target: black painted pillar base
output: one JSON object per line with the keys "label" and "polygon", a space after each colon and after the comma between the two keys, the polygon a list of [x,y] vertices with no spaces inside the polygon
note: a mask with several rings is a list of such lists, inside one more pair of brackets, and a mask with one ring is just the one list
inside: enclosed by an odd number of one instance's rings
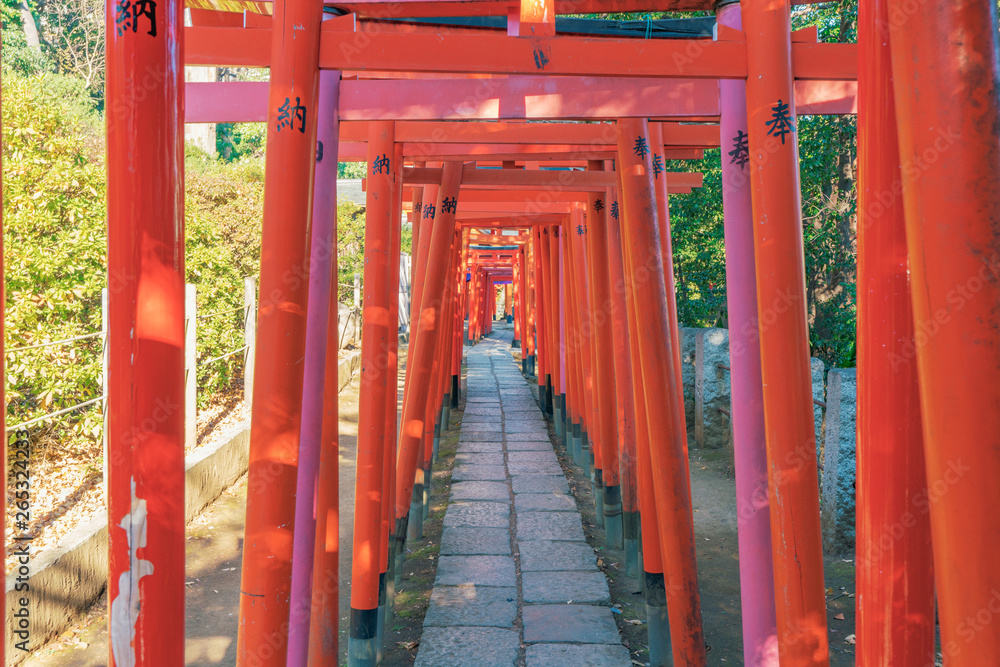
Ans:
{"label": "black painted pillar base", "polygon": [[623,548],[623,521],[620,485],[606,485],[603,492],[604,497],[603,512],[606,544],[609,548],[618,549]]}
{"label": "black painted pillar base", "polygon": [[352,607],[350,611],[350,626],[348,642],[348,667],[376,667],[378,659],[377,639],[378,609],[359,610]]}
{"label": "black painted pillar base", "polygon": [[624,511],[622,515],[623,519],[623,540],[625,555],[625,575],[637,579],[640,571],[639,564],[639,513],[635,511]]}
{"label": "black painted pillar base", "polygon": [[415,483],[414,485],[410,508],[408,515],[408,522],[406,528],[406,539],[412,541],[422,539],[423,535],[422,529],[423,519],[423,507],[424,485],[421,483]]}
{"label": "black painted pillar base", "polygon": [[[603,470],[595,468],[592,464],[591,469],[592,490],[595,507],[595,521],[603,528],[604,526],[604,497]],[[593,449],[590,453],[593,454]],[[591,458],[593,462],[593,456]]]}
{"label": "black painted pillar base", "polygon": [[651,667],[672,667],[673,663],[665,589],[664,577],[662,573],[650,573],[645,574],[646,590],[646,609],[649,656],[649,663]]}

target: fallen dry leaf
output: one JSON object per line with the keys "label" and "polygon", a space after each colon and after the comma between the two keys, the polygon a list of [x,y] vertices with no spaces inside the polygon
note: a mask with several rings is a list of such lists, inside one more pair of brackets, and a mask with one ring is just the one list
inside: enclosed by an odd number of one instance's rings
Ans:
{"label": "fallen dry leaf", "polygon": [[836,614],[834,617],[835,620],[845,620],[845,615],[842,613],[838,613],[840,614]]}
{"label": "fallen dry leaf", "polygon": [[856,638],[855,634],[850,634],[852,635],[848,635],[845,639],[845,642],[855,646],[856,642]]}

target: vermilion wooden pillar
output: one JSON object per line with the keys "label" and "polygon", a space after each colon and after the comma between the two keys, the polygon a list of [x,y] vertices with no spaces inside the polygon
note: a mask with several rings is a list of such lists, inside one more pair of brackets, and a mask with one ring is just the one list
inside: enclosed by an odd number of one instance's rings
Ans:
{"label": "vermilion wooden pillar", "polygon": [[524,371],[528,375],[535,375],[537,348],[537,334],[536,330],[537,312],[537,301],[535,258],[533,239],[533,230],[529,230],[529,239],[523,248],[525,259],[525,282],[527,289],[525,297],[526,301],[525,321],[527,328],[527,344],[526,349],[527,357]]}
{"label": "vermilion wooden pillar", "polygon": [[[415,339],[418,333],[416,324],[419,318],[424,282],[424,275],[428,261],[431,233],[437,202],[439,185],[431,185],[421,188],[421,204],[414,207],[415,217],[412,227],[414,231],[412,243],[412,273],[410,311],[410,335],[407,353],[407,372],[404,379],[404,404],[410,391],[412,375],[409,371],[415,346]],[[436,163],[429,163],[431,167],[440,166]]]}
{"label": "vermilion wooden pillar", "polygon": [[[666,595],[666,586],[661,548],[660,526],[654,494],[654,479],[651,458],[651,443],[645,398],[644,369],[639,347],[638,308],[631,271],[623,274],[626,306],[632,386],[634,405],[636,444],[637,491],[640,515],[642,555],[642,581],[646,604],[647,634],[651,667],[671,667],[673,663]],[[627,201],[619,196],[619,219],[613,217],[609,222],[609,252],[619,251],[624,266],[632,266],[631,247],[623,242],[621,231],[627,215]],[[617,175],[621,184],[621,170]]]}
{"label": "vermilion wooden pillar", "polygon": [[479,297],[479,270],[477,262],[473,259],[470,265],[468,327],[468,337],[470,345],[474,344],[477,340],[476,330],[478,325],[479,317],[478,309]]}
{"label": "vermilion wooden pillar", "polygon": [[537,378],[539,389],[540,406],[543,413],[549,414],[551,401],[549,394],[550,382],[550,366],[551,346],[549,338],[549,302],[547,293],[549,253],[547,248],[548,230],[540,226],[536,231],[535,246],[536,267],[537,311],[536,326],[539,332],[538,369]]}
{"label": "vermilion wooden pillar", "polygon": [[561,360],[561,407],[559,419],[559,429],[557,433],[567,447],[571,446],[572,430],[572,422],[569,416],[569,410],[568,403],[571,391],[569,380],[571,376],[569,339],[571,311],[568,301],[571,291],[569,283],[573,278],[572,270],[569,266],[570,256],[569,242],[572,232],[570,226],[564,225],[560,231],[558,242],[559,271],[560,322],[559,333]]}
{"label": "vermilion wooden pillar", "polygon": [[579,375],[581,390],[578,403],[580,427],[579,460],[578,465],[587,471],[590,477],[596,503],[602,502],[599,520],[603,521],[603,494],[597,494],[597,475],[593,450],[597,441],[591,436],[596,429],[596,399],[594,389],[593,366],[593,337],[587,333],[592,331],[591,300],[587,276],[589,271],[585,239],[587,232],[583,206],[571,210],[570,225],[577,233],[572,236],[573,245],[576,307],[578,311],[578,325],[580,332],[580,348],[578,356],[580,367]]}
{"label": "vermilion wooden pillar", "polygon": [[766,438],[768,453],[770,506],[779,656],[782,666],[826,664],[828,660],[826,606],[819,515],[818,483],[807,323],[795,105],[793,95],[790,35],[790,0],[778,0],[768,3],[753,2],[743,5],[743,25],[747,41],[748,80],[746,90],[759,320],[768,324],[761,327],[760,344]]}
{"label": "vermilion wooden pillar", "polygon": [[[108,395],[109,665],[182,665],[184,656],[184,345],[185,305],[183,179],[183,2],[163,0],[155,13],[140,12],[138,7],[107,2],[107,95],[109,334],[110,362]],[[151,86],[139,85],[152,72],[160,79]]]}
{"label": "vermilion wooden pillar", "polygon": [[[310,624],[308,665],[336,664],[338,651],[339,596],[339,354],[326,355],[321,451],[317,484],[316,519],[316,534],[311,594],[312,608]],[[329,310],[328,339],[328,350],[339,350],[339,313],[337,256],[334,252],[332,268],[331,301]]]}
{"label": "vermilion wooden pillar", "polygon": [[1000,559],[995,557],[1000,541],[1000,526],[994,509],[1000,504],[1000,384],[996,381],[1000,360],[1000,121],[997,15],[992,3],[966,0],[932,3],[916,12],[900,1],[888,1],[892,61],[915,332],[914,345],[905,349],[903,362],[915,355],[918,364],[929,503],[941,644],[945,664],[963,667],[993,664],[1000,653],[1000,599]]}
{"label": "vermilion wooden pillar", "polygon": [[401,143],[395,142],[392,166],[392,189],[389,264],[389,304],[386,367],[387,365],[385,413],[385,442],[383,464],[383,495],[379,555],[379,607],[377,621],[377,661],[381,662],[385,648],[384,639],[384,625],[391,620],[394,608],[395,583],[394,570],[395,559],[390,557],[390,551],[394,543],[394,529],[395,525],[392,508],[396,483],[395,470],[398,427],[398,353],[399,331],[399,299],[403,190],[403,152]]}
{"label": "vermilion wooden pillar", "polygon": [[286,658],[294,497],[297,470],[307,302],[307,272],[310,234],[310,212],[316,150],[316,106],[319,74],[317,60],[322,3],[317,0],[287,0],[274,3],[268,112],[268,145],[266,163],[256,361],[254,375],[254,408],[251,425],[249,474],[237,657],[237,665],[284,665]]}
{"label": "vermilion wooden pillar", "polygon": [[579,292],[576,278],[577,272],[576,245],[578,245],[577,237],[582,231],[571,227],[564,236],[565,252],[567,272],[567,334],[566,338],[568,387],[567,388],[567,433],[565,441],[567,451],[573,458],[577,465],[581,465],[579,444],[580,445],[579,403],[582,395],[579,378],[580,352],[582,345],[582,338],[580,326],[580,313]]}
{"label": "vermilion wooden pillar", "polygon": [[515,260],[517,264],[517,284],[515,310],[515,315],[519,329],[518,336],[522,353],[522,360],[526,359],[528,347],[527,342],[527,273],[525,244],[519,244]]}
{"label": "vermilion wooden pillar", "polygon": [[[606,232],[606,248],[599,250],[607,254],[609,290],[609,316],[611,320],[614,369],[614,387],[616,398],[617,433],[619,444],[619,464],[621,477],[623,529],[623,544],[625,551],[625,569],[628,576],[639,577],[639,505],[636,469],[637,460],[636,439],[637,416],[635,410],[628,317],[626,307],[626,290],[619,225],[621,210],[616,189],[608,188],[605,201],[609,211]],[[658,540],[652,540],[658,553]]]}
{"label": "vermilion wooden pillar", "polygon": [[[595,396],[598,401],[598,410],[603,478],[603,518],[607,546],[622,549],[622,504],[619,468],[615,388],[614,345],[612,335],[611,277],[609,272],[607,252],[607,219],[608,205],[604,193],[590,193],[588,198],[587,233],[590,284],[592,292],[593,337],[595,350]],[[588,170],[603,171],[603,161],[589,161]]]}
{"label": "vermilion wooden pillar", "polygon": [[674,663],[686,665],[706,665],[706,657],[697,580],[688,463],[681,425],[676,422],[677,404],[684,399],[678,392],[675,378],[680,369],[676,368],[669,328],[669,313],[665,288],[664,266],[656,220],[656,207],[647,121],[643,119],[618,120],[618,156],[626,205],[625,242],[628,247],[626,270],[633,283],[638,328],[642,333],[637,340],[643,368],[646,413],[650,438],[651,466],[654,478],[653,491],[661,530],[660,541],[665,566],[666,590]]}
{"label": "vermilion wooden pillar", "polygon": [[552,225],[550,229],[548,241],[549,260],[547,278],[549,279],[547,292],[550,306],[549,329],[549,338],[552,351],[549,372],[551,378],[550,411],[556,426],[556,430],[561,438],[562,391],[561,373],[562,369],[561,320],[562,313],[560,293],[561,284],[559,250],[560,244],[559,238],[560,230],[560,225]]}
{"label": "vermilion wooden pillar", "polygon": [[520,283],[520,269],[518,256],[515,256],[513,267],[513,275],[510,287],[511,291],[511,315],[513,315],[514,334],[511,347],[520,348],[521,331],[520,314],[518,301],[521,290]]}
{"label": "vermilion wooden pillar", "polygon": [[454,317],[454,339],[452,353],[452,390],[451,397],[453,410],[459,407],[461,384],[461,368],[463,348],[463,332],[466,303],[465,284],[465,268],[467,263],[469,239],[469,230],[456,230],[457,235],[455,253],[456,252],[453,282],[453,289],[455,293],[456,305]]}
{"label": "vermilion wooden pillar", "polygon": [[874,0],[859,4],[858,217],[858,308],[857,509],[857,621],[856,628],[858,664],[915,667],[927,664],[935,649],[934,579],[929,515],[912,507],[912,499],[928,496],[922,437],[912,309],[901,186],[901,173],[889,41],[889,17],[887,0]]}
{"label": "vermilion wooden pillar", "polygon": [[337,251],[336,228],[337,202],[337,179],[339,135],[338,108],[340,72],[326,71],[321,74],[318,101],[317,153],[312,214],[313,229],[309,265],[309,303],[307,322],[298,472],[296,484],[295,517],[287,663],[291,667],[305,667],[308,659],[311,607],[316,531],[316,486],[320,463],[325,405],[326,359],[328,352],[330,307],[337,304],[331,297],[336,276],[335,266]]}
{"label": "vermilion wooden pillar", "polygon": [[[419,316],[413,323],[412,354],[407,372],[411,377],[410,389],[404,400],[398,460],[397,460],[395,512],[398,566],[405,555],[405,548],[401,542],[407,534],[407,525],[410,520],[418,520],[414,512],[419,506],[422,513],[422,490],[415,485],[424,483],[422,470],[418,470],[418,462],[421,457],[426,414],[427,396],[431,388],[433,359],[435,354],[435,333],[442,325],[442,298],[449,275],[447,261],[428,261],[426,269]],[[455,228],[455,210],[443,210],[439,205],[443,198],[458,198],[462,167],[461,163],[446,162],[443,169],[441,186],[434,212],[435,222],[430,231],[429,258],[445,258],[451,247]]]}
{"label": "vermilion wooden pillar", "polygon": [[393,191],[394,125],[392,121],[376,121],[369,124],[366,222],[365,226],[364,305],[362,324],[362,344],[355,494],[355,507],[348,648],[349,667],[373,667],[377,662],[377,639],[380,567],[380,550],[382,543],[382,505],[384,497],[384,473],[386,437],[386,414],[390,321],[391,232]]}

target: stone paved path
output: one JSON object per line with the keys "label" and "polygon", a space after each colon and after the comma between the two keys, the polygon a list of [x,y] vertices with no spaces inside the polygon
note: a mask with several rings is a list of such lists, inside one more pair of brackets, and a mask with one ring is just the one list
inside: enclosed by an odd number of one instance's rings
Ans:
{"label": "stone paved path", "polygon": [[498,328],[490,338],[467,350],[467,401],[452,479],[450,503],[445,516],[437,575],[414,667],[512,667],[627,667],[631,662],[612,615],[607,581],[596,565],[596,554],[585,540],[581,519],[550,441],[545,422],[527,384],[509,352],[510,331]]}

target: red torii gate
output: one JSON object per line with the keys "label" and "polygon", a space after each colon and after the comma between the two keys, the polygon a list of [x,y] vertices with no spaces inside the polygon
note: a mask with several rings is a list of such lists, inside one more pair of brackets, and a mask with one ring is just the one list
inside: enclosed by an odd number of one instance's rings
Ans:
{"label": "red torii gate", "polygon": [[[675,661],[704,665],[693,564],[682,436],[677,432],[676,341],[671,341],[668,254],[660,250],[666,207],[658,206],[650,156],[629,151],[633,140],[650,140],[646,117],[711,121],[746,135],[750,184],[729,183],[736,205],[753,211],[757,313],[774,315],[759,333],[767,464],[754,473],[769,491],[778,649],[783,665],[825,663],[826,638],[804,302],[795,127],[767,132],[768,122],[794,123],[796,108],[852,112],[854,96],[822,97],[858,75],[855,47],[798,41],[790,31],[790,1],[746,2],[741,33],[731,4],[721,8],[717,40],[631,40],[554,36],[555,13],[712,8],[708,2],[657,3],[641,0],[522,3],[519,12],[495,1],[359,0],[342,7],[353,14],[324,21],[319,0],[277,0],[270,18],[245,13],[240,27],[183,27],[183,3],[161,0],[155,17],[134,17],[148,30],[108,32],[109,274],[123,287],[111,296],[109,422],[111,664],[181,664],[183,657],[183,414],[161,408],[182,396],[183,270],[183,181],[184,63],[271,67],[266,105],[232,95],[269,123],[258,336],[268,354],[257,355],[239,664],[301,662],[298,611],[291,550],[304,532],[292,505],[259,501],[300,496],[304,358],[330,329],[311,283],[331,276],[304,275],[311,251],[324,241],[309,224],[331,210],[313,191],[315,164],[315,139],[337,146],[336,121],[366,120],[369,168],[381,157],[385,169],[368,176],[381,202],[368,207],[372,276],[366,277],[365,360],[394,357],[386,320],[374,310],[391,304],[392,218],[400,208],[404,146],[397,149],[393,121],[434,119],[622,118],[615,127],[624,220],[622,244],[629,299],[644,304],[627,322],[639,349],[629,356],[639,413],[654,421],[636,439],[667,433],[670,443],[638,449],[640,474],[670,474],[651,487],[662,528]],[[862,0],[860,137],[861,175],[859,330],[860,388],[859,545],[877,544],[881,527],[905,515],[912,495],[947,479],[949,462],[972,467],[929,506],[943,646],[952,665],[989,665],[1000,650],[1000,628],[986,623],[967,641],[962,624],[980,611],[1000,577],[992,550],[1000,540],[991,510],[1000,500],[1000,456],[994,446],[999,418],[996,384],[998,283],[992,265],[1000,200],[996,27],[986,3],[943,2],[909,13],[903,0]],[[872,548],[859,561],[859,651],[870,661],[920,665],[934,646],[927,521],[917,517],[890,553]],[[390,367],[366,366],[363,422],[378,430],[359,434],[359,470],[370,471],[376,498],[389,474],[384,443],[391,410],[376,388],[393,375]],[[367,18],[395,8],[407,16],[482,14],[508,16],[510,35],[431,27],[403,27]],[[320,513],[312,589],[314,627],[336,627],[336,603],[330,608],[330,527]],[[370,573],[355,580],[357,664],[367,664],[373,592]],[[430,231],[429,250],[437,259],[460,254],[453,212],[441,213]],[[355,541],[386,555],[387,504],[375,501]],[[447,159],[435,200],[457,197],[463,170]],[[419,73],[407,81],[320,76],[320,70]],[[724,111],[730,83],[746,82],[747,119]],[[442,261],[426,263],[425,283],[458,286],[457,273]],[[336,428],[336,397],[328,392],[321,409],[322,442],[330,443]],[[953,307],[952,289],[973,277],[982,296]],[[534,269],[545,291],[544,267],[555,245],[538,239]],[[425,422],[416,403],[404,413],[403,452],[423,435],[405,433],[408,421]],[[314,665],[331,650],[319,632],[308,633]],[[267,9],[267,3],[198,2],[194,7]],[[417,335],[413,356],[432,357],[435,342]],[[723,108],[711,108],[714,80],[723,78]],[[318,466],[321,481],[336,476],[334,458]],[[636,270],[647,265],[660,281],[635,281]],[[108,21],[113,26],[122,5],[109,1]],[[581,258],[586,251],[563,239],[568,254]],[[487,79],[446,78],[456,74],[495,75]],[[922,423],[924,452],[913,444]]]}

